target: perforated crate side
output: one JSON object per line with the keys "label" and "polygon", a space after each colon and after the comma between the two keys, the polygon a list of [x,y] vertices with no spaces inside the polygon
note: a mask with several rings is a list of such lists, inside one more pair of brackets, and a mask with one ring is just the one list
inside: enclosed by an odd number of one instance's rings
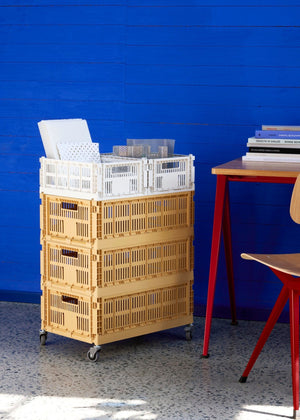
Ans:
{"label": "perforated crate side", "polygon": [[65,286],[78,291],[93,291],[99,286],[100,270],[100,264],[98,254],[91,248],[82,248],[59,244],[52,241],[42,241],[41,261],[45,261],[41,267],[41,274],[50,282],[54,285],[54,284]]}
{"label": "perforated crate side", "polygon": [[100,200],[112,198],[133,197],[164,192],[172,192],[190,190],[194,190],[194,175],[195,169],[193,164],[194,156],[175,155],[174,157],[159,159],[149,159],[144,158],[140,159],[117,158],[113,156],[104,160],[100,163],[89,163],[49,159],[42,157],[40,160],[40,192],[45,194],[62,195],[75,198]]}
{"label": "perforated crate side", "polygon": [[120,159],[113,158],[104,160],[100,163],[90,163],[49,159],[42,157],[40,160],[40,192],[45,194],[62,195],[69,197],[85,199],[94,199],[98,200],[130,196],[137,196],[145,194],[145,187],[144,183],[147,176],[144,172],[144,168],[143,159]]}
{"label": "perforated crate side", "polygon": [[194,196],[194,192],[193,190],[189,197],[190,203],[190,210],[191,210],[189,214],[191,215],[190,223],[193,227],[194,226],[195,220],[195,207]]}
{"label": "perforated crate side", "polygon": [[104,287],[139,281],[154,277],[179,273],[188,272],[193,269],[193,237],[178,240],[159,242],[123,248],[104,249],[75,247],[67,244],[59,244],[52,241],[42,241],[41,262],[41,274],[48,281],[54,284],[71,287],[75,290],[94,291],[96,287]]}
{"label": "perforated crate side", "polygon": [[142,280],[152,277],[157,277],[170,274],[192,271],[193,239],[189,237],[184,239],[172,241],[152,243],[143,245],[118,249],[104,250],[99,250],[100,272],[102,286],[115,286],[122,283],[131,282]]}
{"label": "perforated crate side", "polygon": [[113,197],[136,196],[140,195],[144,193],[144,179],[145,177],[143,159],[133,159],[129,160],[123,160],[107,162],[103,162],[101,165],[102,169],[102,175],[101,180],[99,177],[98,186],[98,190],[102,192],[101,198],[106,199]]}
{"label": "perforated crate side", "polygon": [[177,156],[161,159],[148,159],[148,194],[164,191],[167,192],[185,190],[194,190],[195,174],[194,161],[195,157],[191,155],[186,156],[178,155]]}
{"label": "perforated crate side", "polygon": [[41,236],[45,239],[68,239],[72,242],[84,244],[92,243],[97,239],[117,238],[125,236],[169,230],[193,226],[194,218],[194,210],[193,191],[125,199],[100,201],[76,199],[58,196],[41,194],[41,209],[40,213],[41,227]]}
{"label": "perforated crate side", "polygon": [[194,268],[194,250],[193,239],[191,244],[190,251],[191,249],[190,259],[190,269],[193,270]]}
{"label": "perforated crate side", "polygon": [[65,239],[67,238],[71,241],[84,244],[93,242],[99,235],[98,231],[99,225],[98,221],[99,217],[98,212],[100,209],[96,202],[92,200],[83,200],[51,195],[42,194],[40,195],[41,199],[40,214],[41,236],[42,238]]}
{"label": "perforated crate side", "polygon": [[103,210],[102,213],[102,225],[101,230],[103,233],[103,238],[117,237],[136,234],[152,232],[191,226],[193,225],[193,192],[189,191],[184,193],[167,194],[155,196],[147,196],[125,200],[124,199],[101,202]]}
{"label": "perforated crate side", "polygon": [[81,198],[92,198],[98,195],[98,179],[101,174],[101,166],[94,163],[49,159],[43,157],[40,160],[40,192],[48,194],[74,196]]}
{"label": "perforated crate side", "polygon": [[161,321],[172,320],[191,315],[190,311],[191,307],[190,282],[184,284],[163,288],[155,289],[133,294],[122,296],[107,298],[103,299],[103,303],[104,311],[102,325],[102,331],[103,335],[117,332],[123,330],[143,326],[147,332],[147,326]]}
{"label": "perforated crate side", "polygon": [[190,281],[190,314],[193,314],[194,312],[194,294],[193,285],[193,281]]}
{"label": "perforated crate side", "polygon": [[92,296],[83,294],[79,295],[72,293],[68,290],[64,291],[49,287],[44,287],[41,302],[41,316],[42,320],[41,327],[47,331],[89,343],[102,344],[132,337],[182,325],[193,322],[193,315],[191,311],[193,297],[191,293],[192,287],[192,280],[188,282],[167,287],[162,287],[124,295],[96,299]]}
{"label": "perforated crate side", "polygon": [[78,295],[67,291],[63,292],[52,288],[43,287],[42,299],[43,305],[41,306],[42,324],[42,329],[54,333],[86,342],[91,343],[95,341],[97,326],[95,323],[98,316],[97,313],[98,308],[96,302],[94,302],[91,296]]}

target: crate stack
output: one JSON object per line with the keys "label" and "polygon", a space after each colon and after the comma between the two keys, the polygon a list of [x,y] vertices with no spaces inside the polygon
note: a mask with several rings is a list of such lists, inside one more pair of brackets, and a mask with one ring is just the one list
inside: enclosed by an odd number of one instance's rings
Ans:
{"label": "crate stack", "polygon": [[[193,320],[193,266],[194,256],[193,245],[194,205],[193,160],[191,156],[150,161],[141,159],[127,160],[106,156],[101,164],[87,163],[46,158],[41,158],[40,182],[41,266],[41,310],[42,324],[40,333],[41,343],[45,344],[48,331],[92,344],[87,357],[94,361],[98,359],[99,351],[102,344],[179,326],[186,325],[186,337],[191,339],[191,328]],[[184,170],[190,188],[184,188],[181,160],[185,163],[189,162],[188,173]],[[123,180],[122,192],[118,190],[110,177]],[[170,188],[169,173],[176,174],[175,189]],[[131,165],[135,167],[139,180],[133,183]],[[73,174],[78,182],[71,181]]]}

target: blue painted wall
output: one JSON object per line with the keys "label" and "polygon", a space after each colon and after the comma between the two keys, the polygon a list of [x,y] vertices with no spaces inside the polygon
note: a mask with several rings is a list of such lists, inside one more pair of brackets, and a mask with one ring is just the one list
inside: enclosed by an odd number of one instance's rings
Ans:
{"label": "blue painted wall", "polygon": [[[38,184],[39,157],[44,153],[37,125],[39,120],[58,118],[86,118],[94,141],[99,141],[102,152],[111,151],[114,144],[125,143],[126,138],[176,138],[175,151],[179,153],[192,153],[196,156],[195,293],[196,314],[204,314],[207,288],[216,178],[210,173],[212,167],[243,155],[246,151],[247,138],[263,124],[300,124],[300,53],[300,0],[237,0],[201,0],[89,1],[65,0],[62,5],[57,0],[36,2],[0,0],[0,181],[1,199],[0,286],[2,299],[35,300],[39,293],[39,207]],[[233,226],[233,248],[239,316],[246,318],[262,317],[273,304],[280,287],[278,280],[257,264],[243,261],[239,255],[243,251],[276,252],[294,251],[298,249],[299,228],[289,218],[290,185],[236,184],[230,186]],[[229,308],[224,261],[221,256],[215,302],[216,315],[228,316]]]}

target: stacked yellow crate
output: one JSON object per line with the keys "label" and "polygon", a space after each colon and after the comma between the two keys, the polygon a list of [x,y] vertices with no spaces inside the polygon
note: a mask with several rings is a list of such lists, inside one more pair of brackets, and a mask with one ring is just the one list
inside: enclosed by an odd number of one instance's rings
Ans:
{"label": "stacked yellow crate", "polygon": [[186,331],[187,338],[191,338],[191,327],[193,320],[193,238],[194,211],[193,191],[99,201],[69,198],[41,193],[41,245],[42,328],[40,334],[42,345],[46,341],[47,331],[94,344],[88,353],[89,360],[97,360],[101,344],[188,324]]}

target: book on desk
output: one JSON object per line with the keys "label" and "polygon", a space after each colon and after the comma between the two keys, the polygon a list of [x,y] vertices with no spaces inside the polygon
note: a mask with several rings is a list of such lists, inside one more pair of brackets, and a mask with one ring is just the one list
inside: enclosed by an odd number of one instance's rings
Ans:
{"label": "book on desk", "polygon": [[271,126],[263,125],[261,130],[256,130],[255,136],[248,138],[247,146],[249,151],[242,157],[243,161],[287,162],[300,162],[300,126]]}

